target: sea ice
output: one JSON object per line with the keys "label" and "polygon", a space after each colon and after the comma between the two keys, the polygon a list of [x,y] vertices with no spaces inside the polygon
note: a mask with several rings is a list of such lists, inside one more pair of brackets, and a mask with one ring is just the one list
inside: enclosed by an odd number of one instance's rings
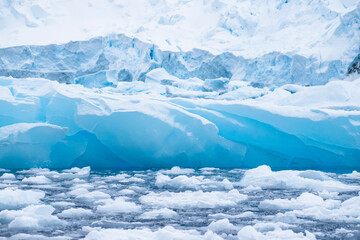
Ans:
{"label": "sea ice", "polygon": [[113,229],[109,229],[93,230],[86,236],[85,240],[123,240],[130,239],[145,240],[149,239],[160,240],[165,240],[163,239],[172,240],[182,239],[193,240],[221,240],[222,238],[210,231],[206,232],[203,236],[202,234],[195,230],[178,230],[170,226],[165,227],[155,231],[151,231],[150,229],[137,229],[131,230]]}
{"label": "sea ice", "polygon": [[173,178],[171,178],[167,176],[160,173],[156,176],[156,180],[155,185],[160,188],[186,189],[203,190],[229,190],[233,189],[233,185],[232,184],[229,180],[225,179],[221,181],[212,180],[210,179],[206,179],[205,180],[203,176],[194,176],[188,177],[184,175],[180,175]]}
{"label": "sea ice", "polygon": [[209,226],[208,225],[208,229],[214,232],[226,232],[224,233],[230,232],[230,233],[235,231],[238,230],[238,227],[234,226],[227,218],[211,222]]}
{"label": "sea ice", "polygon": [[91,215],[93,214],[91,210],[87,209],[79,208],[69,208],[71,209],[67,209],[56,215],[63,218],[77,218]]}
{"label": "sea ice", "polygon": [[125,197],[118,197],[114,199],[99,200],[98,203],[104,204],[97,207],[97,210],[99,213],[103,213],[111,215],[115,215],[121,213],[139,212],[141,209],[141,207],[132,202],[127,201]]}
{"label": "sea ice", "polygon": [[19,209],[26,206],[33,204],[38,204],[43,197],[44,199],[45,193],[42,191],[26,190],[14,189],[10,188],[6,188],[1,190],[0,191],[0,210],[7,209]]}
{"label": "sea ice", "polygon": [[148,212],[144,212],[144,213],[140,215],[140,218],[145,219],[149,219],[166,218],[173,218],[178,217],[178,214],[174,211],[170,209],[166,208],[162,208],[160,209],[156,209]]}
{"label": "sea ice", "polygon": [[196,191],[195,192],[189,191],[181,192],[177,193],[165,191],[166,192],[156,193],[152,192],[144,196],[140,197],[140,201],[144,204],[160,207],[175,208],[175,209],[192,208],[208,208],[227,207],[231,207],[236,206],[236,204],[247,199],[247,196],[239,193],[237,189],[234,189],[227,192],[214,191],[210,192]]}
{"label": "sea ice", "polygon": [[[269,166],[260,166],[256,168],[246,171],[243,178],[241,179],[240,184],[241,186],[248,187],[249,186],[260,187],[264,189],[282,189],[291,188],[306,189],[314,191],[319,191],[326,190],[330,192],[337,192],[356,191],[360,189],[360,187],[355,185],[346,185],[336,180],[331,178],[322,172],[309,170],[307,171],[294,171],[290,170],[278,171],[272,171]],[[305,195],[302,197],[309,196],[310,195]]]}
{"label": "sea ice", "polygon": [[66,223],[51,214],[56,210],[52,206],[46,205],[31,205],[21,210],[4,210],[0,212],[0,221],[3,223],[8,223],[8,228],[25,229],[39,229],[50,226],[62,225]]}

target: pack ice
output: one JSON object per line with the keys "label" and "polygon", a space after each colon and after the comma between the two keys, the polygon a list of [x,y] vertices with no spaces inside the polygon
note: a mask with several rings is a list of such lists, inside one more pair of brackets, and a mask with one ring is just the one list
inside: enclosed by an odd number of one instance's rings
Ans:
{"label": "pack ice", "polygon": [[[178,166],[185,167],[234,167],[249,168],[264,164],[277,169],[293,168],[332,169],[360,169],[360,105],[359,50],[360,4],[356,1],[313,1],[309,3],[290,1],[268,1],[265,5],[256,1],[144,1],[104,1],[100,3],[85,1],[74,4],[69,1],[47,2],[36,0],[30,2],[12,1],[1,1],[0,32],[0,91],[0,167],[9,169],[38,167],[63,168],[90,166],[94,168],[141,168]],[[90,15],[104,16],[99,23],[77,21],[79,12]],[[147,17],[138,17],[139,5]],[[60,38],[61,29],[67,29],[68,35]],[[195,10],[200,19],[194,19],[193,14]]]}

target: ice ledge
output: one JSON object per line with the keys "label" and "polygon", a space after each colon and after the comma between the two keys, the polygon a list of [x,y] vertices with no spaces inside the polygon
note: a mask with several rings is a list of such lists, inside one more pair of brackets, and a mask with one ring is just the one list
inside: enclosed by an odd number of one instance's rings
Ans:
{"label": "ice ledge", "polygon": [[335,81],[323,86],[309,87],[292,86],[293,93],[281,88],[257,99],[225,101],[221,100],[170,98],[144,91],[131,94],[118,88],[91,89],[78,85],[67,85],[43,79],[24,79],[0,78],[0,91],[4,93],[0,99],[0,168],[20,168],[39,167],[66,168],[74,166],[90,166],[94,168],[135,168],[170,167],[176,165],[184,167],[237,167],[248,168],[265,164],[277,169],[323,169],[360,168],[360,113],[359,98],[360,80],[346,81]]}

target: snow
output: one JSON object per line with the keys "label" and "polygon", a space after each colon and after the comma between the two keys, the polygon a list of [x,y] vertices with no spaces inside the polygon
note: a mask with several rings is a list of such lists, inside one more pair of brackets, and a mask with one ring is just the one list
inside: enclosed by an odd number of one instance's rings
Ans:
{"label": "snow", "polygon": [[204,1],[168,1],[148,1],[144,0],[110,1],[103,1],[99,2],[90,0],[75,2],[66,0],[51,2],[39,0],[33,0],[25,3],[21,1],[1,2],[0,46],[5,47],[17,45],[25,45],[63,43],[78,40],[86,40],[92,37],[102,36],[114,33],[123,33],[160,46],[162,50],[181,51],[188,51],[194,48],[207,50],[215,53],[230,52],[247,57],[255,57],[277,51],[285,53],[290,52],[296,54],[324,59],[339,59],[353,50],[359,36],[356,31],[357,22],[352,20],[359,18],[357,0],[341,1],[284,2],[274,1],[260,2],[256,0],[250,0],[241,2],[216,0]]}

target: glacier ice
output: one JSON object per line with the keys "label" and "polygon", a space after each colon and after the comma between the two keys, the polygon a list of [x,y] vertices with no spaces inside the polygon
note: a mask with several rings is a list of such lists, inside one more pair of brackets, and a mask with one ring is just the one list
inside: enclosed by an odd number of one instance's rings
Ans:
{"label": "glacier ice", "polygon": [[[355,57],[359,52],[358,48],[352,51],[345,56],[338,59],[326,60],[313,56],[307,57],[292,53],[285,53],[274,51],[255,58],[246,58],[227,52],[216,55],[206,51],[197,49],[187,52],[181,52],[164,51],[153,44],[143,42],[135,38],[128,37],[122,34],[94,38],[87,41],[72,42],[60,45],[32,46],[19,46],[0,49],[0,76],[11,76],[15,78],[33,77],[50,79],[65,83],[75,83],[90,87],[96,87],[117,86],[118,82],[145,81],[146,78],[160,80],[162,84],[170,84],[179,79],[192,79],[196,78],[204,81],[204,91],[224,90],[226,83],[230,80],[234,80],[250,82],[254,86],[280,86],[287,83],[306,85],[318,85],[326,83],[333,78],[342,80],[350,70],[348,69],[353,62]],[[169,74],[153,73],[154,77],[147,75],[150,71],[162,68]]]}
{"label": "glacier ice", "polygon": [[164,86],[145,82],[135,82],[135,90],[129,90],[129,83],[120,84],[115,88],[89,88],[72,84],[67,85],[44,79],[31,78],[21,79],[0,77],[0,107],[0,167],[13,169],[36,167],[63,168],[90,166],[94,168],[141,168],[181,166],[186,167],[254,167],[264,164],[277,168],[345,169],[350,168],[359,169],[359,138],[360,134],[359,99],[358,90],[360,86],[360,80],[332,81],[326,85],[309,87],[287,85],[268,92],[260,97],[241,100],[222,101],[219,94],[210,99],[192,99],[166,96]]}

